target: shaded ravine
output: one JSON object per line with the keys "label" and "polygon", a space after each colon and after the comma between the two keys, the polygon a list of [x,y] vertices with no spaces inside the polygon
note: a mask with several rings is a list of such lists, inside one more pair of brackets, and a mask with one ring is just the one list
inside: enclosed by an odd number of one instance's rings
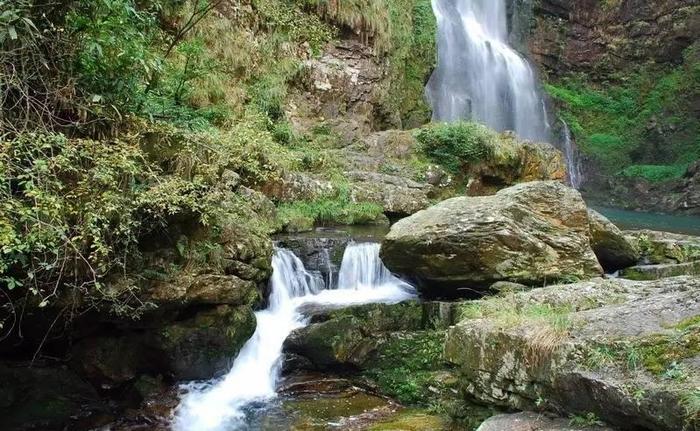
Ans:
{"label": "shaded ravine", "polygon": [[392,275],[379,260],[379,244],[350,244],[346,249],[338,278],[338,286],[327,286],[322,278],[307,271],[300,259],[289,250],[277,249],[272,261],[273,271],[268,308],[256,313],[257,325],[255,333],[242,349],[228,373],[222,378],[202,383],[191,383],[182,387],[185,393],[174,414],[172,425],[175,431],[228,431],[248,428],[248,415],[253,407],[258,410],[262,404],[276,397],[276,389],[280,378],[283,341],[293,330],[305,326],[309,321],[299,311],[300,307],[311,303],[336,307],[378,302],[394,304],[416,296],[413,288]]}

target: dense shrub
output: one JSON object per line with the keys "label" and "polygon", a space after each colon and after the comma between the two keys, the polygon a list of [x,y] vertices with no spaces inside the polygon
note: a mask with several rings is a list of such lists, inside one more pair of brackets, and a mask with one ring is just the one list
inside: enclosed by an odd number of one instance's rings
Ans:
{"label": "dense shrub", "polygon": [[[186,221],[189,226],[199,225],[214,236],[224,226],[232,224],[255,234],[266,235],[272,227],[272,221],[256,216],[245,199],[233,192],[240,181],[250,184],[268,179],[285,161],[269,135],[260,134],[254,124],[244,123],[229,132],[183,132],[168,126],[157,127],[140,125],[141,133],[124,140],[98,141],[68,138],[60,134],[24,133],[13,139],[0,139],[0,284],[11,292],[26,292],[41,306],[53,303],[68,292],[76,292],[85,305],[107,304],[112,311],[137,315],[140,303],[133,294],[135,286],[122,286],[120,292],[104,287],[111,275],[133,271],[139,260],[140,241],[150,233],[168,229],[174,221]],[[157,136],[155,147],[144,143],[150,133]],[[199,239],[216,241],[215,237]]]}
{"label": "dense shrub", "polygon": [[687,169],[687,165],[670,166],[664,165],[633,165],[626,168],[621,172],[623,176],[635,178],[642,178],[653,183],[681,178]]}
{"label": "dense shrub", "polygon": [[434,124],[422,128],[415,134],[420,146],[420,150],[436,163],[440,164],[453,173],[459,173],[465,165],[483,160],[490,154],[498,137],[495,132],[480,124],[468,122]]}

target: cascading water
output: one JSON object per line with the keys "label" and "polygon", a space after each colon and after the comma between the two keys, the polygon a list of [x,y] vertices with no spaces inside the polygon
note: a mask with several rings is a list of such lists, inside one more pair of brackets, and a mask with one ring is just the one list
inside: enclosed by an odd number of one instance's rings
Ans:
{"label": "cascading water", "polygon": [[572,137],[568,124],[562,120],[562,149],[564,153],[568,176],[569,184],[574,188],[578,189],[581,185],[583,181],[583,175],[581,171],[580,160],[578,156],[578,151]]}
{"label": "cascading water", "polygon": [[340,271],[337,289],[324,285],[322,278],[308,272],[299,258],[289,250],[278,249],[272,259],[273,274],[268,308],[256,313],[257,325],[255,333],[242,349],[229,372],[221,379],[201,384],[186,385],[186,393],[175,413],[173,428],[177,431],[228,431],[246,428],[246,407],[257,402],[264,402],[277,396],[275,391],[280,375],[283,342],[293,330],[305,326],[308,320],[298,311],[305,304],[316,303],[338,306],[344,306],[375,302],[396,303],[415,297],[415,292],[412,287],[390,274],[379,259],[379,244],[351,244],[346,249]]}
{"label": "cascading water", "polygon": [[426,88],[427,96],[433,107],[433,120],[447,122],[470,119],[483,123],[498,131],[513,130],[522,138],[540,141],[549,141],[549,135],[536,75],[526,59],[508,45],[506,6],[504,0],[432,0],[433,8],[438,23],[438,64]]}

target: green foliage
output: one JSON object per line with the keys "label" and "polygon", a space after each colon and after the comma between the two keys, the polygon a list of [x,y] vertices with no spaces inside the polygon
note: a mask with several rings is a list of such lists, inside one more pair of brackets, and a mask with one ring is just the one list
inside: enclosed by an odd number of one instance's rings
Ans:
{"label": "green foliage", "polygon": [[592,412],[585,413],[587,414],[573,415],[570,416],[569,425],[576,427],[584,428],[600,426],[606,425],[598,418],[596,414]]}
{"label": "green foliage", "polygon": [[514,302],[514,294],[501,298],[492,298],[485,300],[465,302],[460,311],[461,319],[488,319],[496,324],[505,328],[512,327],[523,324],[536,325],[543,325],[550,328],[559,333],[566,333],[570,328],[572,323],[569,317],[572,311],[572,307],[567,305],[555,306],[548,304],[528,304],[522,305]]}
{"label": "green foliage", "polygon": [[88,93],[93,95],[91,101],[96,104],[114,108],[118,106],[122,109],[134,109],[142,100],[147,79],[161,68],[162,59],[151,48],[158,43],[158,36],[156,18],[153,12],[138,10],[133,0],[104,0],[100,1],[80,2],[66,17],[66,31],[71,34],[76,45],[75,72],[79,80],[79,85]]}
{"label": "green foliage", "polygon": [[0,46],[5,45],[8,41],[13,44],[27,44],[39,36],[39,31],[30,17],[29,11],[32,3],[28,0],[1,0],[0,5],[0,42]]}
{"label": "green foliage", "polygon": [[682,406],[685,410],[686,414],[686,419],[687,423],[691,424],[695,424],[700,423],[700,387],[695,389],[685,394],[682,398]]}
{"label": "green foliage", "polygon": [[81,290],[100,290],[103,277],[110,271],[124,266],[123,252],[133,250],[141,223],[134,215],[139,211],[135,196],[153,176],[144,167],[143,155],[136,146],[117,141],[104,146],[91,141],[69,140],[61,135],[24,134],[13,140],[0,140],[0,199],[3,211],[0,220],[0,274],[11,288],[24,285],[36,298],[42,307],[62,293],[62,282]]}
{"label": "green foliage", "polygon": [[434,162],[440,164],[453,173],[459,174],[466,165],[480,161],[487,157],[492,151],[498,138],[497,134],[493,131],[480,124],[468,122],[433,124],[421,128],[415,135],[420,145],[420,150]]}
{"label": "green foliage", "polygon": [[[651,181],[661,181],[676,177],[681,167],[700,157],[700,120],[693,113],[693,104],[700,93],[700,58],[697,44],[686,51],[684,64],[674,68],[647,67],[625,75],[614,77],[615,81],[596,84],[589,82],[585,76],[571,76],[545,86],[549,94],[561,104],[562,117],[569,125],[583,151],[600,162],[601,166],[610,173],[622,172],[625,176],[640,176]],[[634,165],[655,167],[639,168]]]}
{"label": "green foliage", "polygon": [[683,322],[675,328],[670,328],[671,332],[667,334],[650,336],[631,341],[626,340],[591,346],[585,350],[584,355],[587,358],[585,362],[589,367],[594,368],[616,365],[630,372],[644,371],[656,376],[673,380],[681,380],[686,376],[682,364],[683,360],[693,357],[700,353],[700,328],[690,319],[688,324]]}
{"label": "green foliage", "polygon": [[110,305],[112,311],[137,316],[143,305],[133,295],[135,285],[112,284],[108,290],[104,287],[110,276],[126,272],[139,265],[140,240],[152,232],[173,227],[184,220],[208,233],[178,249],[185,260],[207,259],[217,253],[216,241],[228,226],[262,235],[269,233],[272,222],[255,215],[247,201],[233,191],[238,184],[238,177],[231,172],[240,171],[243,182],[252,183],[268,178],[277,165],[267,154],[281,154],[271,149],[274,144],[270,136],[261,135],[253,126],[242,126],[225,134],[169,132],[168,128],[152,131],[159,136],[155,149],[143,144],[138,136],[129,140],[104,142],[68,138],[59,134],[21,134],[16,139],[0,139],[0,280],[10,289],[24,288],[41,308],[56,301],[71,291],[85,299],[84,305]]}
{"label": "green foliage", "polygon": [[278,218],[281,226],[296,225],[300,224],[304,227],[311,227],[315,224],[340,224],[344,225],[365,224],[376,222],[383,213],[383,208],[379,205],[371,203],[351,201],[345,193],[339,193],[335,197],[323,198],[311,201],[301,201],[280,205],[278,209]]}
{"label": "green foliage", "polygon": [[389,2],[390,17],[393,28],[392,37],[392,50],[388,60],[390,65],[388,93],[386,96],[388,108],[401,113],[402,128],[411,128],[418,127],[431,119],[431,111],[425,100],[424,91],[425,84],[436,63],[437,57],[437,25],[430,0],[395,0]]}
{"label": "green foliage", "polygon": [[318,54],[326,43],[330,41],[335,35],[335,29],[322,21],[318,15],[306,13],[296,2],[289,0],[255,0],[253,3],[260,16],[263,17],[269,29],[286,36],[290,42],[299,43],[308,43],[313,53]]}
{"label": "green foliage", "polygon": [[433,372],[441,370],[444,338],[444,332],[425,331],[413,334],[398,334],[390,339],[382,348],[373,366],[364,373],[375,381],[383,392],[406,404],[430,404],[433,397],[429,387],[433,385],[439,385],[433,377]]}
{"label": "green foliage", "polygon": [[632,165],[622,170],[621,174],[626,177],[641,178],[653,183],[657,183],[680,178],[684,175],[687,169],[687,165],[670,166],[664,165]]}

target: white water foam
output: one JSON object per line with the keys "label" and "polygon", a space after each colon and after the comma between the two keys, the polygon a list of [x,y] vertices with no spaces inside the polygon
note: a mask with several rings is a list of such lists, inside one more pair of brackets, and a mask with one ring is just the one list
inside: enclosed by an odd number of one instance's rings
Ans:
{"label": "white water foam", "polygon": [[433,120],[449,122],[470,119],[483,123],[498,131],[513,130],[521,138],[549,142],[550,133],[545,116],[546,112],[538,86],[536,74],[526,59],[509,46],[505,0],[432,0],[433,8],[438,24],[438,64],[426,88],[426,94],[433,108]]}
{"label": "white water foam", "polygon": [[235,360],[231,369],[222,379],[202,384],[192,384],[185,386],[186,393],[175,412],[172,426],[175,431],[230,431],[245,427],[245,407],[257,402],[265,402],[275,397],[280,374],[283,342],[292,331],[307,324],[307,319],[298,312],[301,306],[312,303],[336,306],[345,306],[369,303],[396,303],[415,297],[414,289],[391,274],[379,259],[379,244],[351,244],[346,249],[341,266],[337,289],[326,288],[320,278],[308,272],[299,258],[289,250],[277,249],[272,261],[273,273],[271,281],[272,288],[268,308],[256,313],[257,325],[255,333],[246,343]]}

